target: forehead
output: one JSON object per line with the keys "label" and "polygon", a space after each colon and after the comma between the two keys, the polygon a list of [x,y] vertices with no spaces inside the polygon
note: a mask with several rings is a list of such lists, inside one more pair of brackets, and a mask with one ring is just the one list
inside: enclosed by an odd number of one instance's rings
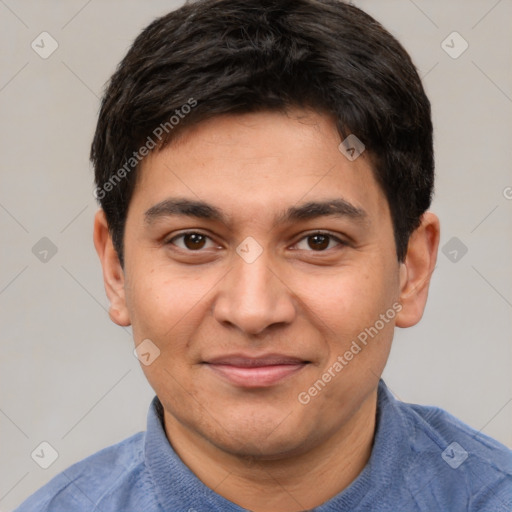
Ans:
{"label": "forehead", "polygon": [[387,202],[373,175],[371,159],[365,152],[351,161],[339,148],[341,140],[333,121],[325,115],[310,111],[296,110],[288,113],[265,112],[217,117],[200,123],[183,131],[179,138],[173,141],[161,151],[151,153],[141,164],[132,202],[146,211],[171,197],[180,197],[214,206],[224,215],[239,218],[250,218],[258,211],[258,219],[272,218],[272,222],[284,217],[291,206],[321,200],[337,198],[371,216],[387,212]]}

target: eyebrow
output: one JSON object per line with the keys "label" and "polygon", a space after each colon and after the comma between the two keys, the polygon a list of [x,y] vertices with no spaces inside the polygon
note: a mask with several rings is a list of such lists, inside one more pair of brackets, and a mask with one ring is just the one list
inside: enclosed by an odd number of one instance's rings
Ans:
{"label": "eyebrow", "polygon": [[[292,206],[276,217],[275,224],[304,220],[308,220],[320,217],[329,216],[348,218],[359,222],[367,220],[368,214],[362,209],[341,198],[336,198],[320,201],[312,201],[296,206]],[[144,214],[145,222],[150,225],[161,218],[173,216],[186,216],[221,222],[229,225],[229,219],[221,209],[203,201],[180,198],[168,198],[149,208]]]}

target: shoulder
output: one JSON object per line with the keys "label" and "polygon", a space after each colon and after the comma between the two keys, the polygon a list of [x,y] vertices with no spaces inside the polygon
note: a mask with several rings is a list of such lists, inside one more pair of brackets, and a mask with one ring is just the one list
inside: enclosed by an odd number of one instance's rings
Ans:
{"label": "shoulder", "polygon": [[[406,424],[409,435],[412,462],[407,478],[412,488],[424,487],[424,492],[439,498],[450,496],[454,505],[464,503],[464,510],[477,511],[512,511],[512,451],[504,445],[469,426],[441,408],[396,402]],[[422,477],[416,477],[420,472]]]}
{"label": "shoulder", "polygon": [[103,507],[105,499],[111,500],[116,494],[126,496],[135,485],[148,477],[145,473],[144,452],[144,443],[145,433],[141,432],[116,444],[103,449],[71,466],[56,476],[44,486],[37,491],[18,507],[15,512],[59,512],[80,511],[115,510]]}

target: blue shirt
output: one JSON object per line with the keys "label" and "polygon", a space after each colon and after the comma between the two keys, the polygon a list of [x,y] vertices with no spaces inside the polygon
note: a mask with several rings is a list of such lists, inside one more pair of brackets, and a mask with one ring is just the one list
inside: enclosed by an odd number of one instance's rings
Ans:
{"label": "blue shirt", "polygon": [[[491,438],[479,433],[441,409],[404,403],[396,400],[381,379],[379,384],[376,429],[371,456],[363,470],[350,486],[317,508],[317,512],[346,511],[433,512],[437,511],[512,512],[512,451]],[[194,475],[175,453],[165,435],[162,405],[155,396],[148,412],[147,430],[103,450],[73,465],[58,475],[24,502],[15,512],[211,512],[240,512],[244,510],[207,487]]]}

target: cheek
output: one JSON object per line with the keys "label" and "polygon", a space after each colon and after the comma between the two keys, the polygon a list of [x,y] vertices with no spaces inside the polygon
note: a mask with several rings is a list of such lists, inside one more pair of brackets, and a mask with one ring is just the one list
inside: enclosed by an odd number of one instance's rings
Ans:
{"label": "cheek", "polygon": [[[207,279],[187,278],[166,265],[147,269],[139,274],[135,272],[130,275],[127,302],[132,320],[133,337],[137,345],[147,338],[158,347],[159,355],[148,365],[141,364],[141,367],[149,383],[160,397],[172,396],[172,409],[186,407],[189,394],[194,392],[194,379],[190,372],[190,349],[189,345],[194,338],[197,328],[205,314],[207,293],[212,287]],[[144,270],[144,264],[139,267]]]}
{"label": "cheek", "polygon": [[127,304],[130,311],[135,341],[146,338],[154,339],[162,349],[166,349],[167,339],[180,339],[179,332],[193,327],[192,319],[204,305],[206,298],[207,292],[211,287],[207,278],[190,275],[186,277],[168,266],[158,266],[145,270],[142,264],[140,272],[135,272],[130,276],[127,297]]}
{"label": "cheek", "polygon": [[361,347],[370,340],[378,340],[385,344],[381,348],[385,353],[392,338],[396,313],[396,298],[398,294],[398,268],[384,258],[373,258],[364,266],[347,266],[322,275],[312,275],[302,280],[301,291],[304,302],[311,313],[310,317],[329,345],[330,361],[345,352],[354,340],[362,340]]}
{"label": "cheek", "polygon": [[375,315],[385,311],[391,304],[394,295],[392,282],[381,269],[368,270],[352,267],[345,267],[323,275],[313,275],[303,278],[300,289],[303,300],[310,310],[335,332],[365,326],[369,320],[375,321]]}

